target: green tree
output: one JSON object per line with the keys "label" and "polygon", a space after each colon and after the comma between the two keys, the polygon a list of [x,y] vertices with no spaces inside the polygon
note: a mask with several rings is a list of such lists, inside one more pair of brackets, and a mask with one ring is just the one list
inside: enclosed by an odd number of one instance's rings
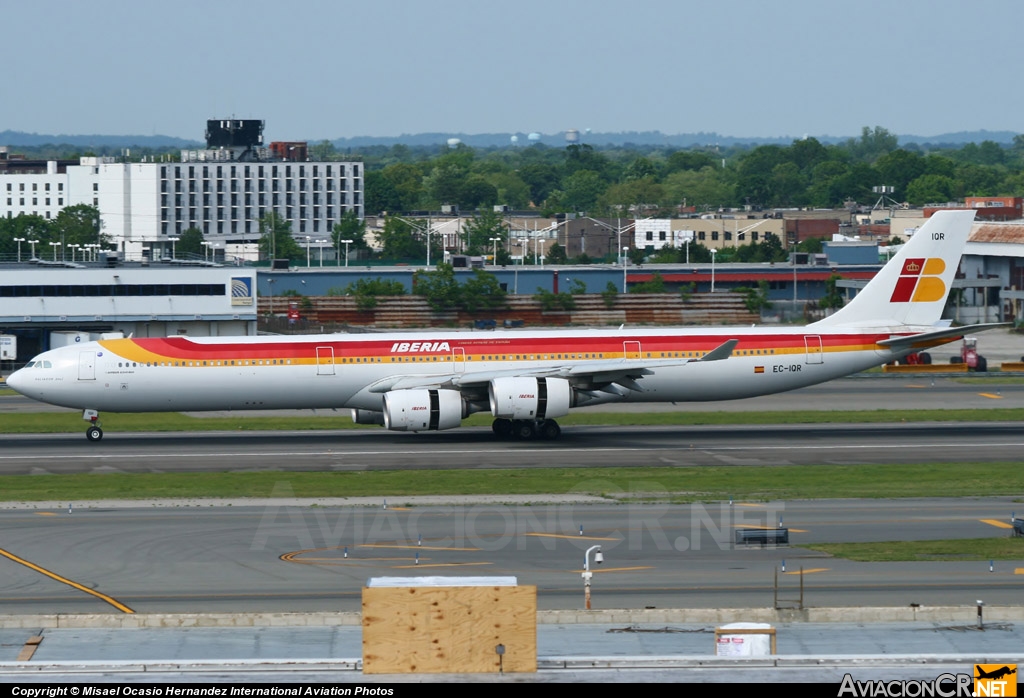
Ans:
{"label": "green tree", "polygon": [[331,239],[335,249],[339,251],[339,264],[343,264],[346,246],[340,241],[347,240],[352,241],[348,247],[350,256],[352,249],[369,253],[369,248],[365,234],[366,227],[365,220],[360,219],[353,210],[347,210],[342,215],[338,223],[333,226],[331,233]]}
{"label": "green tree", "polygon": [[605,188],[605,184],[596,172],[589,170],[579,170],[568,176],[563,182],[563,189],[566,201],[573,212],[579,212],[586,211],[592,208]]}
{"label": "green tree", "polygon": [[547,263],[557,265],[564,265],[568,263],[568,259],[565,248],[556,242],[549,247],[546,254],[546,259]]}
{"label": "green tree", "polygon": [[508,228],[502,215],[492,209],[482,209],[473,219],[467,221],[463,227],[463,240],[467,254],[474,255],[487,254],[493,250],[493,244],[490,238],[499,238],[504,242],[508,236]]}
{"label": "green tree", "polygon": [[462,296],[461,288],[455,277],[454,269],[451,264],[440,262],[434,271],[428,271],[418,270],[414,275],[413,293],[417,295],[423,296],[429,305],[436,311],[450,310],[460,307]]}
{"label": "green tree", "polygon": [[99,211],[94,205],[78,204],[66,207],[60,211],[50,226],[50,234],[54,241],[60,241],[66,250],[66,245],[75,244],[82,245],[96,243],[106,246],[110,245],[111,239],[109,235],[102,233],[101,228],[102,224]]}
{"label": "green tree", "polygon": [[385,219],[385,224],[378,237],[382,247],[381,254],[383,258],[391,260],[418,260],[426,258],[426,246],[411,224],[395,216],[390,216]]}
{"label": "green tree", "polygon": [[198,228],[194,227],[190,227],[183,231],[178,241],[175,245],[175,255],[193,255],[196,257],[202,257],[205,250],[202,244],[204,237],[203,232]]}
{"label": "green tree", "polygon": [[[377,306],[379,297],[391,297],[405,295],[406,291],[405,287],[400,281],[392,280],[385,280],[378,277],[374,280],[362,278],[348,285],[345,290],[345,294],[355,297],[359,309],[364,311],[373,309]],[[329,292],[328,295],[336,295]]]}
{"label": "green tree", "polygon": [[20,214],[12,218],[0,217],[0,254],[9,255],[16,255],[19,245],[13,238],[20,238],[26,241],[21,243],[21,251],[22,259],[30,259],[32,247],[27,241],[32,240],[38,241],[35,245],[37,257],[41,254],[41,246],[52,240],[51,222],[41,216],[29,214]]}
{"label": "green tree", "polygon": [[950,178],[942,175],[926,174],[913,180],[906,188],[906,200],[917,207],[929,203],[943,203],[951,200],[956,183]]}
{"label": "green tree", "polygon": [[611,309],[614,305],[619,295],[619,289],[614,282],[610,281],[606,283],[606,288],[600,294],[607,309]]}
{"label": "green tree", "polygon": [[459,301],[460,306],[471,313],[483,309],[496,309],[505,307],[507,293],[502,289],[496,276],[481,269],[474,269],[471,277],[463,283],[460,290]]}
{"label": "green tree", "polygon": [[826,282],[825,287],[825,294],[819,301],[819,307],[826,309],[840,309],[844,304],[843,297],[837,286],[837,281],[843,278],[838,274],[832,274]]}
{"label": "green tree", "polygon": [[259,245],[261,256],[267,259],[298,259],[303,256],[303,252],[292,236],[291,227],[291,222],[271,210],[259,219],[259,230],[260,234]]}

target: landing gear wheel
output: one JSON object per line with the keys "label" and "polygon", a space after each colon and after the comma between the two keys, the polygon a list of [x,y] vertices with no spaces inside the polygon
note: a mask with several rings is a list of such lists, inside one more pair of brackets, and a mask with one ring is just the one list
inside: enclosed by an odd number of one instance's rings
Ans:
{"label": "landing gear wheel", "polygon": [[512,433],[514,437],[520,440],[532,440],[536,435],[536,431],[534,423],[532,421],[522,420],[515,420],[512,425]]}
{"label": "landing gear wheel", "polygon": [[511,437],[513,428],[512,421],[506,418],[498,418],[493,420],[492,425],[492,431],[498,438],[505,439]]}
{"label": "landing gear wheel", "polygon": [[103,435],[102,429],[99,427],[94,425],[87,428],[86,436],[89,441],[96,442],[101,440]]}
{"label": "landing gear wheel", "polygon": [[556,439],[560,436],[561,430],[557,422],[553,420],[548,419],[541,422],[538,429],[539,435],[545,439],[550,440]]}

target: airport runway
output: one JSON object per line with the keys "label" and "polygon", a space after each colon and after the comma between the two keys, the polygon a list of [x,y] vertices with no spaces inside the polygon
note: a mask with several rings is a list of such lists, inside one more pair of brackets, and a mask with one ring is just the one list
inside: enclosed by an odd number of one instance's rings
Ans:
{"label": "airport runway", "polygon": [[[967,605],[980,598],[990,605],[1015,605],[1024,589],[1024,560],[995,563],[947,560],[889,563],[853,563],[801,548],[800,544],[828,541],[1000,537],[1009,535],[1005,523],[1020,505],[1010,498],[694,504],[615,504],[403,506],[399,498],[389,507],[188,507],[174,509],[9,510],[1,512],[0,613],[190,613],[209,612],[358,611],[362,586],[369,577],[436,575],[515,575],[521,584],[537,585],[541,609],[583,609],[583,587],[580,575],[586,548],[602,545],[604,564],[594,565],[593,608],[690,608],[771,607],[777,571],[782,599],[797,601],[802,570],[805,606]],[[736,528],[776,527],[782,517],[794,547],[772,549],[738,547],[733,543]]]}
{"label": "airport runway", "polygon": [[557,441],[497,441],[488,428],[472,428],[439,433],[411,434],[386,432],[382,429],[302,432],[208,432],[188,434],[118,433],[106,435],[101,443],[89,443],[81,434],[0,436],[0,474],[46,474],[132,472],[315,471],[463,469],[492,469],[534,467],[688,466],[782,465],[1018,461],[1024,449],[1024,436],[1018,423],[948,423],[906,424],[642,427],[568,426]]}

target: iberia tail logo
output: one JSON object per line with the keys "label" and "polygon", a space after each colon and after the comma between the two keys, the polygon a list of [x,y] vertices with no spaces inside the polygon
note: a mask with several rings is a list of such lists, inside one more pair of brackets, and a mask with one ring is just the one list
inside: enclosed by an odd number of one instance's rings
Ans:
{"label": "iberia tail logo", "polygon": [[919,258],[905,260],[891,298],[889,302],[929,302],[941,300],[945,297],[946,287],[940,277],[946,267],[943,258]]}

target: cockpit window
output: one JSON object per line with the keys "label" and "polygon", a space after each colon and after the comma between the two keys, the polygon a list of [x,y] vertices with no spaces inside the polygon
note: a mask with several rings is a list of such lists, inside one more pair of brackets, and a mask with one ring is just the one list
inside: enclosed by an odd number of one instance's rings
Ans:
{"label": "cockpit window", "polygon": [[30,368],[34,366],[36,362],[34,361],[30,361],[26,363],[25,368]]}
{"label": "cockpit window", "polygon": [[52,368],[52,364],[51,361],[45,360],[33,360],[26,363],[25,368],[40,368],[45,369]]}

